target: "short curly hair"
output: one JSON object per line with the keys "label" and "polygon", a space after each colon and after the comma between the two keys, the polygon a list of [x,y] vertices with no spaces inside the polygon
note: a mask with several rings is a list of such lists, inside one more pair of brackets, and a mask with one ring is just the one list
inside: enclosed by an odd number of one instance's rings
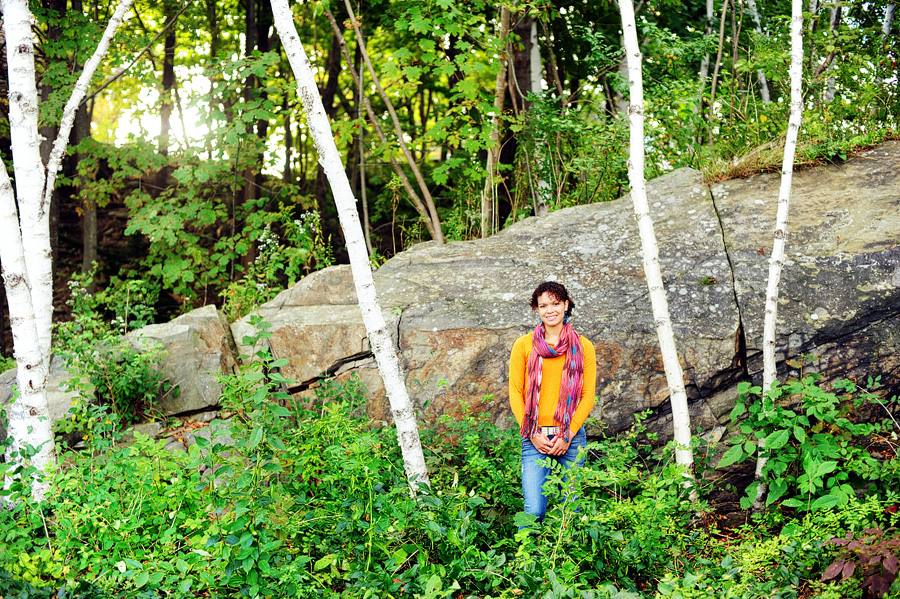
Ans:
{"label": "short curly hair", "polygon": [[531,309],[537,309],[538,305],[538,299],[542,294],[547,293],[559,301],[562,302],[568,301],[569,303],[566,312],[566,316],[571,316],[575,303],[571,298],[565,287],[560,283],[553,281],[546,281],[539,284],[532,294],[530,303]]}

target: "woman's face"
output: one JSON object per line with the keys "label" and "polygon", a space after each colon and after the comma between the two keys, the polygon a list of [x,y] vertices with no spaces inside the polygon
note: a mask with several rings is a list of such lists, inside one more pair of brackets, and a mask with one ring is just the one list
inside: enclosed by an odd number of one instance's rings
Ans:
{"label": "woman's face", "polygon": [[537,299],[537,309],[539,317],[546,327],[553,327],[562,325],[569,302],[560,300],[547,292],[543,292]]}

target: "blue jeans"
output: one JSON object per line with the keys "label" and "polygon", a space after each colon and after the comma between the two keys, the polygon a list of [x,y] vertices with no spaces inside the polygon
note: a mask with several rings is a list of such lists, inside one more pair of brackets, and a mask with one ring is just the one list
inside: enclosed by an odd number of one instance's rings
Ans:
{"label": "blue jeans", "polygon": [[[584,464],[584,456],[576,463],[580,448],[586,447],[586,434],[584,428],[581,428],[574,437],[566,453],[559,456],[550,456],[538,452],[530,440],[526,439],[521,440],[522,456],[521,472],[525,514],[536,515],[538,522],[542,521],[546,513],[548,500],[543,491],[543,487],[552,470],[549,466],[538,463],[548,460],[553,460],[568,469],[575,465],[580,466]],[[555,436],[551,435],[551,441]]]}

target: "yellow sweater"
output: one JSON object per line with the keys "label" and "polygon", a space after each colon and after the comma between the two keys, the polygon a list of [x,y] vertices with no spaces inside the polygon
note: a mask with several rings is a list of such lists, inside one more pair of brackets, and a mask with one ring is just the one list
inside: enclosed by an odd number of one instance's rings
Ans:
{"label": "yellow sweater", "polygon": [[[511,408],[521,428],[525,410],[525,395],[527,383],[527,365],[533,347],[532,332],[519,338],[514,344],[511,355],[509,369],[509,392]],[[558,404],[565,356],[560,356],[553,358],[544,358],[539,403],[539,426],[556,426],[553,416]],[[581,399],[572,417],[570,428],[573,433],[577,433],[594,407],[596,386],[596,356],[593,344],[581,335],[584,354],[584,373]]]}

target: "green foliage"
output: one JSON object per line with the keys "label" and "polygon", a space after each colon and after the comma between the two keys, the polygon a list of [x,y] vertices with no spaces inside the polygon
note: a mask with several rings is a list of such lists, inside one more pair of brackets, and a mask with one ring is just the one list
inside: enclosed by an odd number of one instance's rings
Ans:
{"label": "green foliage", "polygon": [[[672,598],[730,599],[799,598],[811,584],[827,595],[861,588],[862,559],[882,576],[894,567],[893,532],[879,536],[868,529],[894,531],[899,495],[890,486],[861,498],[851,493],[846,504],[807,512],[774,531],[761,522],[720,533],[711,507],[704,502],[709,487],[700,482],[701,502],[690,502],[681,469],[673,462],[673,446],[654,447],[640,416],[630,431],[616,437],[603,436],[589,444],[586,466],[567,471],[555,469],[546,487],[551,507],[540,525],[521,511],[518,430],[493,427],[487,409],[493,397],[466,405],[421,430],[433,486],[410,493],[393,427],[374,429],[365,415],[366,392],[358,380],[325,380],[298,400],[281,390],[292,383],[279,372],[288,364],[263,349],[271,327],[254,317],[257,333],[242,340],[256,352],[239,373],[222,377],[222,408],[227,418],[190,432],[193,442],[187,452],[169,452],[162,443],[138,434],[133,446],[94,443],[94,453],[65,453],[46,502],[37,507],[19,482],[2,491],[15,508],[0,511],[0,571],[0,588],[40,598],[60,589],[68,596],[165,597],[435,597],[627,599]],[[856,559],[856,575],[835,586],[819,581],[822,575]],[[827,401],[820,398],[804,403],[816,406],[827,424]],[[869,489],[876,489],[885,481],[875,477]]]}
{"label": "green foliage", "polygon": [[[857,390],[853,381],[839,381],[834,388],[848,392],[843,396],[821,389],[816,383],[820,375],[808,374],[797,380],[778,385],[762,396],[760,387],[751,387],[749,383],[739,383],[739,399],[731,414],[732,422],[738,424],[740,430],[718,464],[719,468],[762,456],[769,457],[762,473],[768,484],[767,506],[780,501],[781,505],[799,510],[817,510],[845,505],[857,489],[868,487],[872,493],[871,483],[881,478],[882,463],[872,457],[864,447],[854,442],[855,438],[866,438],[883,430],[885,422],[854,422],[852,411],[876,397],[867,390],[852,397]],[[755,498],[758,482],[754,482],[747,490],[742,506],[748,508]],[[758,401],[750,401],[752,396],[758,397]]]}
{"label": "green foliage", "polygon": [[17,363],[14,357],[10,356],[11,357],[0,356],[0,372],[4,372],[17,367]]}
{"label": "green foliage", "polygon": [[[58,324],[56,330],[57,351],[74,377],[67,384],[79,394],[69,418],[63,421],[60,428],[64,432],[81,431],[84,439],[90,443],[116,442],[112,431],[137,421],[154,406],[162,394],[175,392],[162,377],[157,366],[163,355],[159,347],[137,350],[122,336],[128,326],[143,325],[154,312],[146,301],[154,298],[154,293],[144,281],[130,281],[104,293],[92,295],[87,292],[86,284],[90,276],[73,275],[69,283],[72,320]],[[112,325],[102,319],[105,311],[117,314]],[[109,407],[108,413],[101,406]]]}
{"label": "green foliage", "polygon": [[[281,211],[272,215],[270,223],[266,224],[258,240],[258,253],[256,259],[251,262],[242,278],[229,284],[223,293],[224,299],[223,311],[229,321],[236,320],[273,298],[284,288],[292,285],[302,276],[313,270],[330,266],[333,262],[330,240],[324,237],[318,211],[305,212],[297,219],[291,219],[287,208],[283,205]],[[282,231],[285,242],[281,244],[279,235],[274,231],[276,227]]]}
{"label": "green foliage", "polygon": [[[520,199],[511,216],[516,219],[531,213],[530,189],[537,189],[540,200],[552,210],[571,206],[618,199],[627,185],[626,153],[628,133],[627,122],[590,119],[589,114],[599,108],[590,104],[577,110],[570,109],[562,110],[558,99],[545,93],[528,96],[533,105],[520,122],[513,123],[512,127],[519,132],[518,161],[518,179],[524,183],[517,191]],[[547,186],[538,186],[537,181],[543,181]]]}

